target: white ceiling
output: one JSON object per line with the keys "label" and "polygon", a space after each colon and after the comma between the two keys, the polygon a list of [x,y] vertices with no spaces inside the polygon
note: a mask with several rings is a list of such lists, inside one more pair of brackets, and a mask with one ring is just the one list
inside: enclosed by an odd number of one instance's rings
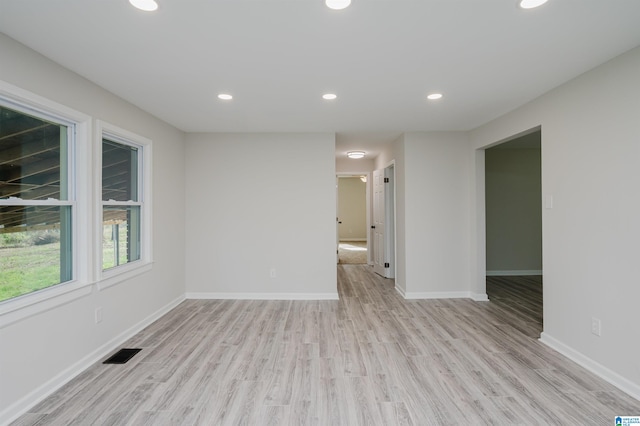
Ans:
{"label": "white ceiling", "polygon": [[[640,44],[640,0],[551,0],[539,9],[526,11],[517,7],[515,0],[356,0],[344,11],[330,10],[319,0],[158,0],[161,8],[153,13],[138,11],[125,0],[0,0],[0,31],[171,124],[187,132],[337,132],[337,151],[360,148],[374,154],[380,146],[406,131],[467,130],[483,124],[527,102],[570,79]],[[427,93],[441,91],[445,98],[436,102],[426,100]],[[219,92],[232,93],[235,99],[226,102],[216,99]],[[326,92],[337,93],[338,99],[330,102],[320,98]]]}

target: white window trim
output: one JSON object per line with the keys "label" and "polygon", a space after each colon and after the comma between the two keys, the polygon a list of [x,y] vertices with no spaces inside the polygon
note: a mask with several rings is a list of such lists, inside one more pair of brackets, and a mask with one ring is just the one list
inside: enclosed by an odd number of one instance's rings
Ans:
{"label": "white window trim", "polygon": [[[153,264],[152,249],[152,141],[129,131],[101,120],[96,120],[95,132],[94,169],[96,177],[94,188],[96,202],[94,207],[95,211],[94,221],[96,225],[95,240],[95,250],[93,262],[99,290],[115,285],[150,270]],[[102,225],[103,205],[113,204],[108,201],[102,202],[102,143],[103,137],[122,144],[140,147],[142,157],[139,169],[140,200],[136,202],[117,202],[116,205],[141,205],[141,255],[139,260],[102,271]]]}
{"label": "white window trim", "polygon": [[90,163],[91,155],[91,117],[72,109],[0,80],[0,96],[10,104],[14,104],[20,110],[29,110],[66,122],[73,123],[75,127],[75,135],[73,165],[69,180],[75,187],[75,196],[72,201],[75,207],[72,225],[72,243],[74,248],[73,255],[73,279],[38,291],[0,302],[0,328],[87,295],[91,293],[93,262],[94,258],[85,250],[79,250],[78,247],[90,247],[90,237],[93,233],[89,212],[92,206],[90,201],[91,177]]}

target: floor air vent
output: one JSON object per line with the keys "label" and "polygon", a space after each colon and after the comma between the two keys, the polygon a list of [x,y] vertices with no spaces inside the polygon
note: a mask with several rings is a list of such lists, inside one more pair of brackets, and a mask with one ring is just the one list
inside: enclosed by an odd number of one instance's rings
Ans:
{"label": "floor air vent", "polygon": [[109,358],[102,363],[104,364],[123,364],[127,362],[142,349],[135,349],[121,349]]}

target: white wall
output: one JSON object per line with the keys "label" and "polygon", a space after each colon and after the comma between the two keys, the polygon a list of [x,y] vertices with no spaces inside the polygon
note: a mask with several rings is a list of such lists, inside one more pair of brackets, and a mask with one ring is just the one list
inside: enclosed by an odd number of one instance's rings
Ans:
{"label": "white wall", "polygon": [[[334,134],[189,134],[187,138],[186,162],[189,166],[186,173],[187,224],[186,275],[188,297],[337,298],[336,255],[336,195]],[[276,278],[270,278],[271,268],[276,269]]]}
{"label": "white wall", "polygon": [[359,177],[340,177],[338,180],[338,216],[341,222],[338,227],[340,241],[366,241],[367,239],[366,190],[366,183],[362,181]]}
{"label": "white wall", "polygon": [[462,132],[431,132],[427,133],[407,133],[404,137],[405,176],[406,276],[406,297],[477,297],[470,293],[468,276],[469,272],[469,172],[467,158],[469,149],[467,135]]}
{"label": "white wall", "polygon": [[486,263],[487,275],[542,275],[542,211],[541,200],[540,131],[530,134],[489,149],[485,150],[486,192]]}
{"label": "white wall", "polygon": [[407,298],[471,297],[481,301],[487,296],[470,287],[470,228],[469,221],[471,204],[469,198],[470,189],[469,144],[467,134],[463,132],[415,132],[406,133],[384,149],[376,159],[375,168],[380,170],[394,160],[396,199],[396,289]]}
{"label": "white wall", "polygon": [[[640,295],[637,264],[640,257],[640,200],[639,193],[640,169],[640,48],[637,48],[567,83],[526,105],[472,132],[471,139],[474,147],[480,148],[540,125],[542,133],[542,187],[543,205],[552,196],[552,208],[543,209],[544,323],[542,341],[559,350],[640,398],[640,323],[637,312]],[[592,316],[602,321],[602,335],[598,337],[590,333]]]}
{"label": "white wall", "polygon": [[[151,271],[101,291],[96,288],[88,295],[65,304],[0,328],[0,424],[12,417],[112,349],[134,330],[183,298],[184,292],[184,134],[7,37],[0,33],[0,80],[83,113],[153,140],[153,250],[155,262]],[[96,326],[94,320],[94,309],[99,306],[103,308],[104,321]]]}
{"label": "white wall", "polygon": [[367,158],[359,159],[339,158],[335,160],[336,164],[336,172],[339,174],[368,174],[374,170],[374,160]]}

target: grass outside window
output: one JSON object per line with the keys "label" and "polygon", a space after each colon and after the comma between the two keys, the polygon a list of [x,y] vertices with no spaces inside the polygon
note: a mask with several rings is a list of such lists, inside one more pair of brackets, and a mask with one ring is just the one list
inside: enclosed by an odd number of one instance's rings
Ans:
{"label": "grass outside window", "polygon": [[[0,234],[0,302],[5,300],[47,288],[60,282],[60,244],[59,231],[48,232],[29,233],[27,232],[6,234]],[[43,238],[46,243],[38,243],[38,238]]]}

